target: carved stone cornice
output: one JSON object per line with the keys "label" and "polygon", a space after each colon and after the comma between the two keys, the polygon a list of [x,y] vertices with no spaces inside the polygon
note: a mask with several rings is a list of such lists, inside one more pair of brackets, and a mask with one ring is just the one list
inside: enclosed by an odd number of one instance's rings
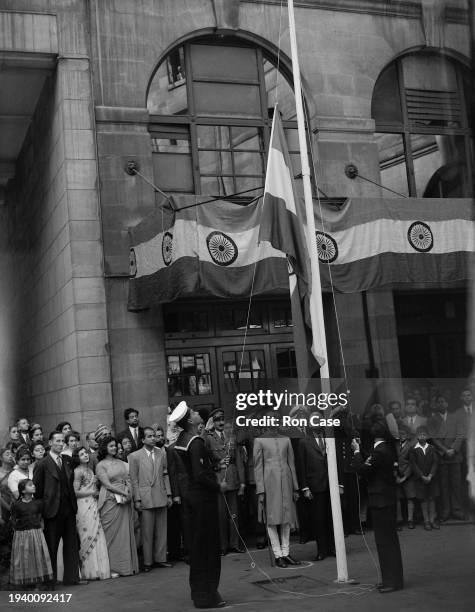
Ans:
{"label": "carved stone cornice", "polygon": [[[295,0],[294,4],[296,8],[303,8],[323,10],[349,12],[365,14],[383,15],[389,17],[401,17],[413,19],[422,19],[422,11],[421,0]],[[467,5],[465,0],[449,0],[445,9],[445,13],[444,20],[449,23],[457,23],[468,24],[468,12]],[[241,0],[241,4],[263,4],[281,6],[281,0]]]}

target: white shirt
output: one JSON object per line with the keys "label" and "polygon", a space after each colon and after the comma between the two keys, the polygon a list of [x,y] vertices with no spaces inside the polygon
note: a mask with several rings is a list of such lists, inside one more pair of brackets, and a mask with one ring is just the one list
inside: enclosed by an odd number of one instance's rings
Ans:
{"label": "white shirt", "polygon": [[384,443],[385,442],[381,440],[376,442],[375,441],[373,448],[376,449],[379,445]]}
{"label": "white shirt", "polygon": [[473,413],[473,404],[469,404],[471,405],[463,405],[463,409],[464,407],[465,414],[470,415]]}
{"label": "white shirt", "polygon": [[420,448],[423,451],[424,455],[425,455],[428,448],[429,448],[429,444],[427,442],[424,447],[418,442],[414,447],[414,449]]}

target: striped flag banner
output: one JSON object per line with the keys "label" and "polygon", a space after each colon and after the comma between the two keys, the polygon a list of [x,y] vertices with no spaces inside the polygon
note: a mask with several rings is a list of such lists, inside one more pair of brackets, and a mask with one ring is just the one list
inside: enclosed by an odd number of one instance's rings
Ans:
{"label": "striped flag banner", "polygon": [[[317,239],[322,287],[329,290],[329,267],[336,291],[352,293],[392,284],[416,283],[431,286],[442,283],[458,283],[472,277],[473,267],[469,263],[469,255],[474,252],[475,239],[471,199],[367,199],[353,198],[347,200],[339,211],[323,204],[324,225],[316,215]],[[250,295],[256,261],[253,294],[289,295],[289,280],[286,256],[267,242],[258,245],[260,208],[256,203],[244,207],[225,201],[217,201],[178,212],[174,215],[157,210],[131,229],[129,310],[139,310],[185,297],[214,296],[224,298],[244,298]],[[177,209],[206,200],[205,196],[184,195],[173,197],[173,207]]]}
{"label": "striped flag banner", "polygon": [[[288,292],[288,276],[285,255],[268,244],[258,245],[260,210],[258,203],[242,206],[219,200],[174,213],[158,210],[129,231],[131,239],[130,260],[131,279],[129,291],[129,310],[140,310],[162,303],[171,302],[179,298],[201,297],[240,298],[261,294],[280,294]],[[172,198],[172,205],[175,210],[210,199],[205,197],[189,196],[177,196]]]}
{"label": "striped flag banner", "polygon": [[431,286],[440,283],[461,282],[471,277],[469,255],[475,251],[475,229],[473,221],[473,202],[468,199],[349,199],[339,210],[322,205],[324,212],[324,223],[316,216],[318,254],[320,262],[330,264],[321,266],[322,284],[328,288],[330,272],[336,290],[345,293],[358,292],[390,284],[415,283]]}

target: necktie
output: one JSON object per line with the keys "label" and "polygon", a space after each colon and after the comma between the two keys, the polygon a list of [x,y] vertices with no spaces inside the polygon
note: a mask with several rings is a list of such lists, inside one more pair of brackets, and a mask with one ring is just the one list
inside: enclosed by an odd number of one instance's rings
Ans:
{"label": "necktie", "polygon": [[57,464],[60,470],[61,470],[62,466],[62,460],[60,455],[57,455]]}
{"label": "necktie", "polygon": [[133,438],[134,440],[136,446],[138,442],[137,430],[138,429],[134,428],[133,433]]}

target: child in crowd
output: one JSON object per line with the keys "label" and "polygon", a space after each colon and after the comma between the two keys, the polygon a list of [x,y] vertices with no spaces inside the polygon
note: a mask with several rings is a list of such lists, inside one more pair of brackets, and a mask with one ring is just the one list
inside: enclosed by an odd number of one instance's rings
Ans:
{"label": "child in crowd", "polygon": [[409,454],[415,443],[410,438],[410,428],[406,425],[400,422],[398,431],[399,435],[399,443],[397,444],[398,468],[396,476],[398,501],[397,512],[398,530],[401,530],[403,521],[401,506],[404,500],[407,500],[408,520],[408,526],[410,529],[414,528],[413,516],[414,512],[414,502],[415,492],[414,479],[409,458]]}
{"label": "child in crowd", "polygon": [[51,581],[53,577],[52,567],[47,545],[42,530],[42,503],[34,498],[35,486],[32,480],[24,479],[18,483],[19,499],[12,506],[12,518],[14,530],[10,567],[10,584],[25,587],[33,587],[39,584]]}
{"label": "child in crowd", "polygon": [[418,442],[411,450],[409,455],[411,467],[414,475],[415,491],[416,498],[420,500],[424,523],[425,530],[440,529],[439,523],[435,519],[435,501],[439,494],[439,486],[436,477],[438,465],[438,455],[433,446],[427,442],[428,434],[427,428],[421,426],[417,429],[416,434]]}

